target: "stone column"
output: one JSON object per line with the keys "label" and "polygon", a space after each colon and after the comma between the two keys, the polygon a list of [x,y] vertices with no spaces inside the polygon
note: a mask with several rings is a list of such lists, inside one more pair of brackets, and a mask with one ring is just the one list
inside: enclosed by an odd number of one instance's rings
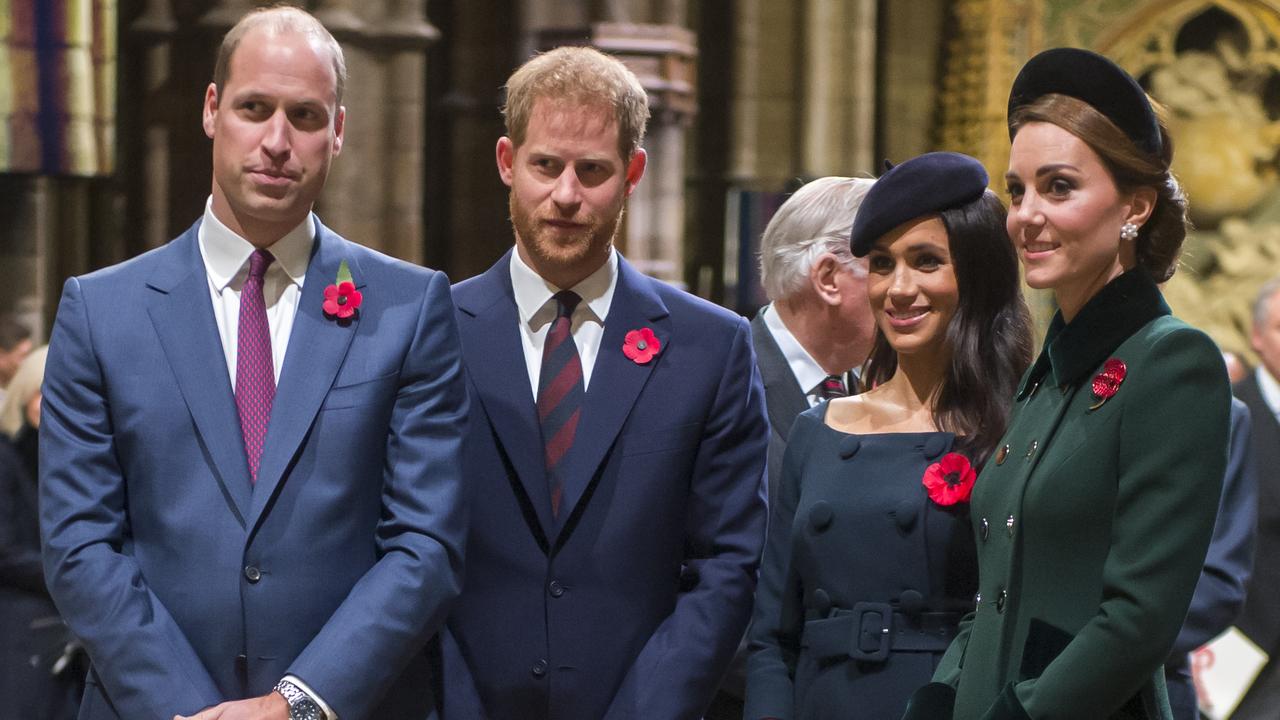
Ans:
{"label": "stone column", "polygon": [[876,48],[876,0],[808,0],[804,17],[802,130],[800,174],[807,177],[846,175],[856,171],[869,172],[873,170]]}

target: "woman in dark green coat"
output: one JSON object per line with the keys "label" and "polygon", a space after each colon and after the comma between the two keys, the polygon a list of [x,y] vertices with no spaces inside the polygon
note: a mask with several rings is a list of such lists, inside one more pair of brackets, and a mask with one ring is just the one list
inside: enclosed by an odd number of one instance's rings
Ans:
{"label": "woman in dark green coat", "polygon": [[1185,201],[1169,170],[1173,147],[1141,87],[1114,63],[1088,51],[1056,48],[1030,60],[1014,82],[1010,101],[1009,232],[1031,287],[1053,289],[1059,309],[1047,334],[1042,353],[1021,381],[1008,430],[974,487],[972,510],[979,561],[978,606],[951,645],[929,684],[914,695],[905,717],[930,720],[1169,719],[1162,669],[1188,608],[1213,528],[1226,458],[1230,393],[1221,355],[1209,337],[1171,317],[1156,284],[1172,276],[1185,232]]}

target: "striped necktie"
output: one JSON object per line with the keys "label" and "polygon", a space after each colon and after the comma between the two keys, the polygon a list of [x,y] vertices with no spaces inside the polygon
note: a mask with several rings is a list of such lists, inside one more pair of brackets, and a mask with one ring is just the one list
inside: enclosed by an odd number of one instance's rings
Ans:
{"label": "striped necktie", "polygon": [[848,393],[845,387],[843,379],[839,376],[833,375],[829,375],[818,385],[818,393],[821,398],[828,400],[841,397],[846,397]]}
{"label": "striped necktie", "polygon": [[561,291],[554,296],[557,306],[557,314],[549,329],[544,345],[537,397],[537,407],[544,447],[544,454],[553,516],[558,515],[564,485],[561,473],[564,459],[572,445],[581,413],[582,403],[585,393],[581,360],[571,333],[572,314],[582,298],[572,291]]}

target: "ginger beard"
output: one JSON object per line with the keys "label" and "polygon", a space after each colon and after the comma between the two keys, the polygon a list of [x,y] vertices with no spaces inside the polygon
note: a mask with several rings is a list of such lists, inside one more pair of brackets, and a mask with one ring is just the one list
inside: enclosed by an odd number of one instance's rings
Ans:
{"label": "ginger beard", "polygon": [[[601,258],[605,257],[615,238],[624,212],[624,198],[618,198],[615,211],[610,212],[608,217],[603,218],[589,214],[566,218],[537,216],[536,211],[521,204],[513,189],[509,194],[509,213],[519,244],[536,264],[557,267],[570,267],[583,263],[592,253],[598,253]],[[568,219],[584,227],[570,230],[548,225],[547,220]]]}

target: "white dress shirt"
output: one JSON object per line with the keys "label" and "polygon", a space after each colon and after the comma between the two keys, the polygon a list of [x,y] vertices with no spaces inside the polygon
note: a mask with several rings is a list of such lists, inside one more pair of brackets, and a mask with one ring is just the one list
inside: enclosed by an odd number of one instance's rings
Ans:
{"label": "white dress shirt", "polygon": [[[241,290],[248,274],[249,259],[256,247],[228,228],[214,216],[210,197],[198,234],[199,248],[205,267],[215,317],[232,387],[235,388],[238,342],[238,327]],[[306,219],[268,249],[275,258],[265,273],[263,284],[264,301],[271,339],[274,374],[278,383],[316,233],[314,215],[309,214]]]}
{"label": "white dress shirt", "polygon": [[[812,408],[825,399],[821,394],[821,387],[828,374],[810,355],[785,325],[776,309],[771,303],[763,311],[764,320],[766,325],[787,362],[800,387],[804,389],[807,401]],[[846,391],[850,391],[850,384],[856,376],[856,369],[841,374],[841,378],[846,387]]]}
{"label": "white dress shirt", "polygon": [[[557,315],[557,305],[552,296],[561,290],[541,277],[521,259],[518,250],[511,253],[510,270],[513,290],[518,312],[522,345],[531,388],[536,403],[543,351],[550,325]],[[601,267],[570,289],[582,298],[571,316],[571,333],[582,364],[584,393],[589,386],[594,364],[600,348],[604,326],[616,287],[618,268],[618,257],[616,251],[611,249],[607,260]]]}
{"label": "white dress shirt", "polygon": [[[203,220],[198,230],[198,244],[205,267],[215,318],[233,391],[235,386],[238,349],[238,327],[241,290],[248,274],[250,256],[256,248],[217,219],[213,212],[211,197],[207,202]],[[266,270],[263,281],[263,291],[272,349],[274,375],[278,384],[317,230],[314,214],[310,214],[299,225],[267,249],[276,259]],[[316,692],[295,676],[287,674],[286,678],[314,700],[328,720],[338,720],[338,716]]]}
{"label": "white dress shirt", "polygon": [[1280,420],[1280,381],[1273,377],[1264,365],[1259,364],[1256,370],[1256,377],[1262,398],[1273,414]]}

